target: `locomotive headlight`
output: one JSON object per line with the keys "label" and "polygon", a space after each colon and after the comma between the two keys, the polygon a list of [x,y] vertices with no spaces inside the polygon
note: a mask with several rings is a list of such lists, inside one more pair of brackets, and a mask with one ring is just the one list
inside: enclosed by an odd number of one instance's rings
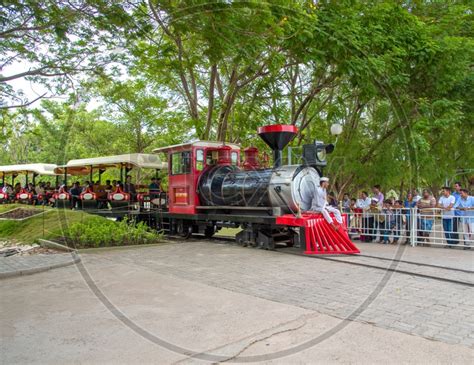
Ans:
{"label": "locomotive headlight", "polygon": [[315,141],[311,144],[307,144],[303,146],[303,153],[302,158],[305,165],[322,167],[326,166],[327,162],[327,155],[334,151],[334,144],[326,144],[322,141]]}
{"label": "locomotive headlight", "polygon": [[326,155],[327,157],[326,149],[322,146],[324,148],[318,149],[316,156],[317,154],[317,157],[318,161],[322,162],[326,161]]}
{"label": "locomotive headlight", "polygon": [[329,154],[333,152],[334,150],[334,145],[332,144],[325,144],[321,142],[315,144],[317,145],[317,149],[316,156],[318,161],[321,162],[326,162],[327,156],[327,154]]}

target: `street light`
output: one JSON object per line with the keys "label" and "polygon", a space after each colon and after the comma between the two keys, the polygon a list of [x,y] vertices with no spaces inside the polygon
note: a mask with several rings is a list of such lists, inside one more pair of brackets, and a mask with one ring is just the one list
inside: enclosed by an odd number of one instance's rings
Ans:
{"label": "street light", "polygon": [[335,123],[331,125],[330,131],[332,135],[337,136],[341,134],[343,130],[343,129],[342,125],[338,123]]}

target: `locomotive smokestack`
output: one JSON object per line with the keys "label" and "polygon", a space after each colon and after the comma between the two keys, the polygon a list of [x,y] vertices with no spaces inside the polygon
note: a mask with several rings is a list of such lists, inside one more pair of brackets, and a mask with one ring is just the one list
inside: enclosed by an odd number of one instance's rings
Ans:
{"label": "locomotive smokestack", "polygon": [[282,151],[293,138],[295,137],[298,130],[296,126],[292,125],[267,125],[269,126],[258,127],[258,134],[262,139],[273,151],[274,167],[280,167],[282,163]]}

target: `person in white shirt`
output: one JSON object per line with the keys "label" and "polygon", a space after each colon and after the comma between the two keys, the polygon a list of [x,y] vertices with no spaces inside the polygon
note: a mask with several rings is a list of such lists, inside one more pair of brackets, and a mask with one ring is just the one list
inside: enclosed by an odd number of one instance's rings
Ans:
{"label": "person in white shirt", "polygon": [[11,185],[10,184],[6,184],[2,189],[2,192],[8,194],[10,197],[13,193],[13,189]]}
{"label": "person in white shirt", "polygon": [[413,202],[417,203],[422,197],[421,197],[416,189],[414,189],[413,192]]}
{"label": "person in white shirt", "polygon": [[369,228],[373,226],[373,223],[369,217],[368,211],[369,211],[371,203],[371,199],[368,197],[368,193],[366,191],[362,191],[359,198],[356,202],[356,208],[362,209],[362,231],[360,237],[360,241],[367,241],[371,240],[371,236],[369,234]]}
{"label": "person in white shirt", "polygon": [[[320,186],[315,188],[312,199],[310,211],[322,214],[326,221],[336,230],[343,226],[343,222],[341,213],[338,209],[329,205],[327,199],[327,188],[329,185],[329,179],[326,177],[321,177],[320,182]],[[329,213],[333,213],[336,220],[338,224],[336,225]]]}
{"label": "person in white shirt", "polygon": [[369,208],[371,203],[371,199],[368,197],[368,193],[364,191],[360,194],[359,200],[358,198],[356,202],[356,207],[359,208],[360,208],[365,211]]}
{"label": "person in white shirt", "polygon": [[438,208],[440,208],[442,212],[442,220],[443,228],[448,246],[447,247],[457,244],[453,230],[454,206],[456,201],[455,197],[451,193],[451,187],[443,187],[443,191],[442,195],[439,199],[438,204]]}
{"label": "person in white shirt", "polygon": [[463,227],[464,237],[464,250],[467,250],[471,248],[470,245],[474,237],[474,196],[470,196],[468,189],[460,189],[460,199],[456,202],[454,206],[459,211],[460,217],[459,215],[460,221]]}

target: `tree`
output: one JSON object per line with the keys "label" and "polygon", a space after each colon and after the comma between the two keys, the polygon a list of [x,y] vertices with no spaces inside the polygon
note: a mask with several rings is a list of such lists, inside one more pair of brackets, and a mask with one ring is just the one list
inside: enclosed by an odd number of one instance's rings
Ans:
{"label": "tree", "polygon": [[[93,77],[81,82],[82,92],[101,101],[103,106],[94,111],[71,107],[71,102],[62,106],[45,103],[38,116],[29,116],[31,125],[16,133],[25,137],[44,118],[52,128],[65,128],[65,121],[74,115],[74,142],[71,146],[76,154],[100,153],[102,143],[108,151],[149,151],[154,147],[200,138],[241,143],[244,147],[252,144],[266,148],[256,135],[257,126],[274,123],[292,123],[300,129],[292,147],[319,140],[331,141],[330,126],[336,122],[344,126],[327,170],[335,184],[335,191],[355,191],[361,187],[378,183],[401,191],[414,186],[430,186],[435,190],[449,176],[472,167],[474,154],[471,141],[473,136],[472,8],[462,1],[449,4],[413,1],[398,2],[384,1],[317,2],[280,0],[269,3],[253,2],[213,2],[149,0],[123,0],[109,9],[106,1],[82,4],[91,8],[87,13],[79,11],[76,23],[85,33],[77,37],[60,38],[55,47],[64,51],[51,54],[74,56],[73,50],[81,50],[76,42],[92,39],[90,65],[98,65]],[[116,49],[113,64],[103,70],[100,57],[98,51]],[[19,120],[21,113],[8,115],[2,127],[11,130],[9,119]],[[46,149],[56,151],[55,145],[42,141]],[[70,3],[61,3],[63,11]]]}
{"label": "tree", "polygon": [[[0,10],[0,73],[0,109],[27,106],[44,97],[49,97],[55,93],[60,95],[66,93],[78,83],[73,80],[86,73],[97,74],[103,72],[107,64],[115,59],[116,55],[110,52],[104,39],[116,25],[123,25],[127,20],[126,12],[114,1],[105,0],[72,2],[64,0],[41,1],[31,0],[10,0],[2,3]],[[44,92],[30,101],[22,91],[15,88],[12,82],[19,79],[23,79],[44,85],[52,92]]]}

